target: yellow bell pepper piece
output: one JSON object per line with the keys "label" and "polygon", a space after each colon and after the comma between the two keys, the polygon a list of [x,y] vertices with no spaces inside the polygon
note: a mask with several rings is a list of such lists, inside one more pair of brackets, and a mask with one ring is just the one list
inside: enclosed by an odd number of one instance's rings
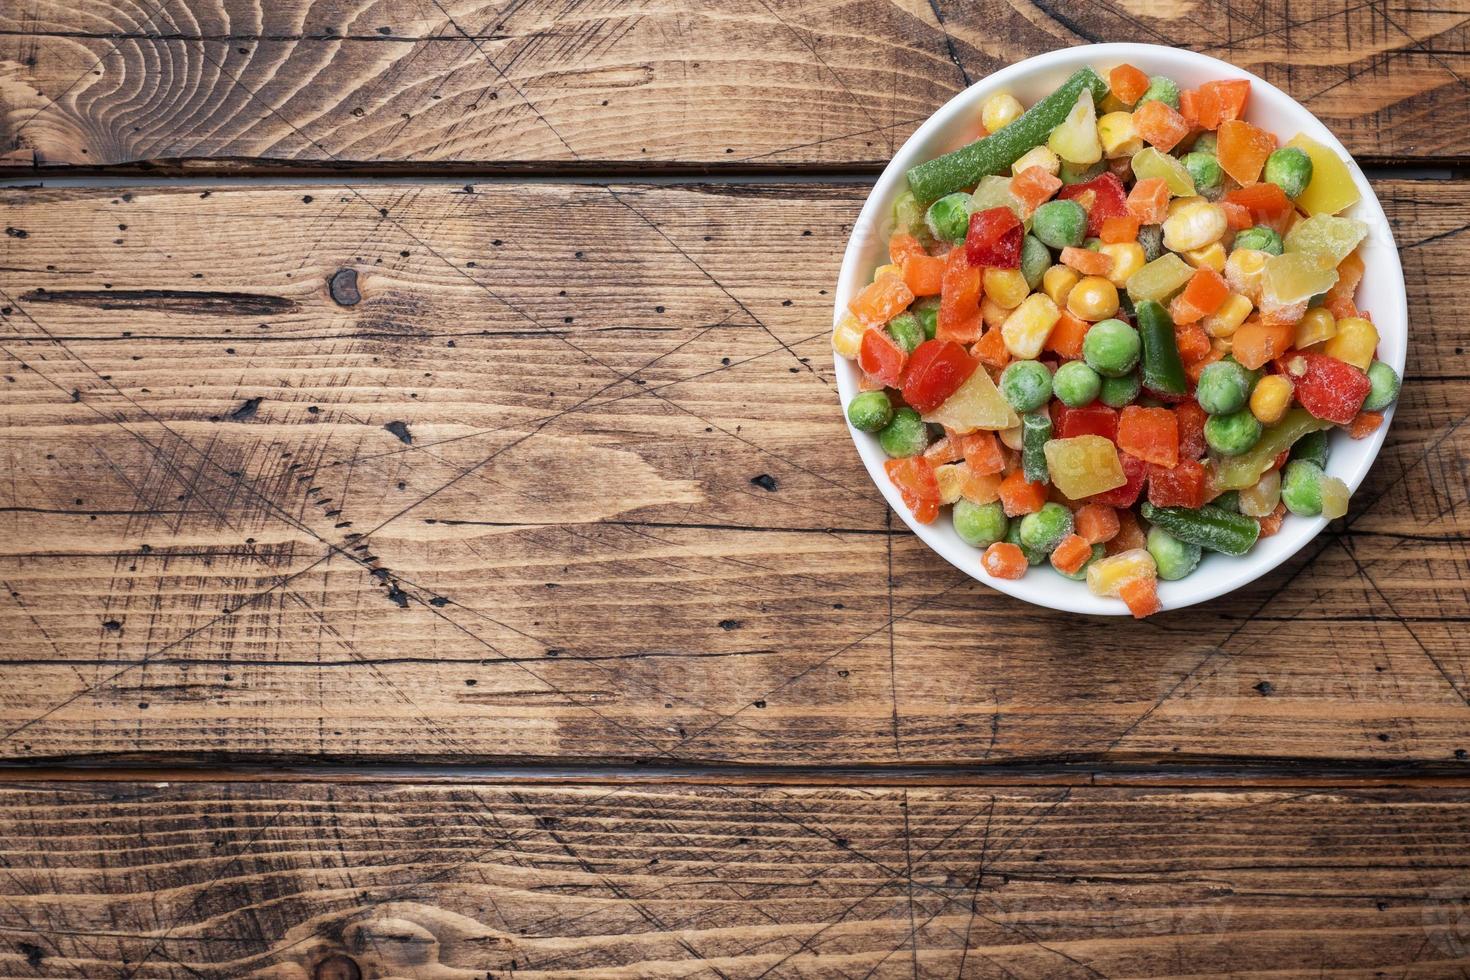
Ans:
{"label": "yellow bell pepper piece", "polygon": [[1306,188],[1296,200],[1295,204],[1309,215],[1336,214],[1360,200],[1360,194],[1347,164],[1331,149],[1302,134],[1298,134],[1285,145],[1301,148],[1312,161],[1312,176]]}
{"label": "yellow bell pepper piece", "polygon": [[1035,359],[1039,354],[1061,314],[1056,304],[1045,294],[1038,293],[1031,295],[1015,309],[1002,326],[1002,338],[1007,349],[1013,357],[1020,359]]}
{"label": "yellow bell pepper piece", "polygon": [[846,312],[834,328],[832,339],[832,345],[835,352],[846,359],[853,360],[857,358],[860,349],[864,328],[860,321],[850,312]]}
{"label": "yellow bell pepper piece", "polygon": [[1323,346],[1323,353],[1353,365],[1365,371],[1370,365],[1379,342],[1379,333],[1371,321],[1361,317],[1348,317],[1337,321],[1337,333]]}
{"label": "yellow bell pepper piece", "polygon": [[1139,578],[1157,576],[1157,565],[1148,551],[1142,548],[1125,551],[1093,561],[1087,568],[1087,585],[1092,594],[1105,597],[1116,597],[1127,583]]}

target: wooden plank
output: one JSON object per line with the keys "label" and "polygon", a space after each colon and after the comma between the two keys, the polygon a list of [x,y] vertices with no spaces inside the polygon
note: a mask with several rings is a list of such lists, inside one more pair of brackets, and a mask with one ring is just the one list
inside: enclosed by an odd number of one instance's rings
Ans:
{"label": "wooden plank", "polygon": [[32,0],[0,9],[0,157],[14,166],[100,165],[146,161],[199,161],[218,164],[420,166],[536,165],[649,167],[671,165],[814,166],[881,165],[919,122],[971,81],[1033,54],[1088,41],[1150,41],[1193,48],[1240,64],[1288,90],[1326,122],[1355,153],[1371,159],[1464,159],[1470,152],[1468,23],[1457,5],[1344,4],[1326,0],[1252,6],[1123,0],[1077,4],[882,3],[874,1],[582,5],[545,2],[509,5],[473,0],[428,3],[193,0],[154,4]]}
{"label": "wooden plank", "polygon": [[[0,788],[0,839],[8,868],[0,889],[1,957],[7,975],[308,978],[325,976],[738,977],[775,976],[1185,976],[1259,972],[1317,976],[1454,976],[1470,949],[1462,910],[1470,863],[1470,796],[1463,790],[1281,792],[1063,788],[1003,789],[691,788],[248,784],[68,783]],[[324,961],[347,971],[317,972]]]}
{"label": "wooden plank", "polygon": [[1470,649],[1466,648],[1466,322],[1454,298],[1469,292],[1464,183],[1388,180],[1379,187],[1400,236],[1415,317],[1408,384],[1389,444],[1348,518],[1278,572],[1224,600],[1141,624],[1049,614],[998,595],[942,563],[891,520],[850,446],[831,391],[827,289],[864,189],[854,185],[401,184],[27,189],[0,194],[15,234],[0,243],[4,362],[0,434],[9,482],[0,484],[0,660],[22,679],[0,690],[0,755],[13,760],[223,758],[642,760],[776,765],[1037,763],[1244,759],[1458,764],[1469,750]]}

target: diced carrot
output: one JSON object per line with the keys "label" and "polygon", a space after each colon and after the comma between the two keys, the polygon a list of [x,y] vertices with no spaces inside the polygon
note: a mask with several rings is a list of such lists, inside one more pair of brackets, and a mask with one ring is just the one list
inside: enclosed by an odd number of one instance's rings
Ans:
{"label": "diced carrot", "polygon": [[1232,354],[1241,365],[1251,370],[1255,370],[1284,353],[1291,345],[1294,329],[1292,324],[1270,324],[1253,317],[1241,325],[1232,337]]}
{"label": "diced carrot", "polygon": [[1185,89],[1179,92],[1179,98],[1180,104],[1179,113],[1191,127],[1199,127],[1199,108],[1197,104],[1197,91]]}
{"label": "diced carrot", "polygon": [[1117,511],[1119,526],[1119,532],[1104,544],[1106,554],[1112,555],[1146,546],[1146,536],[1138,522],[1134,511],[1127,509]]}
{"label": "diced carrot", "polygon": [[1157,579],[1152,576],[1144,576],[1130,580],[1122,585],[1119,593],[1134,617],[1141,619],[1158,612],[1162,608],[1157,593]]}
{"label": "diced carrot", "polygon": [[1217,144],[1217,157],[1222,169],[1242,185],[1254,184],[1258,179],[1266,160],[1276,147],[1276,137],[1271,133],[1242,120],[1235,119],[1223,122],[1219,125]]}
{"label": "diced carrot", "polygon": [[1009,185],[1011,194],[1024,203],[1027,216],[1035,211],[1040,205],[1048,200],[1063,186],[1063,182],[1057,177],[1038,165],[1027,168],[1012,178]]}
{"label": "diced carrot", "polygon": [[1194,90],[1181,91],[1180,96],[1181,105],[1180,112],[1193,125],[1206,130],[1215,130],[1222,120],[1220,100],[1217,90],[1207,85]]}
{"label": "diced carrot", "polygon": [[1004,343],[1002,332],[998,327],[993,327],[984,333],[971,349],[971,353],[988,367],[1003,368],[1010,363],[1010,354]]}
{"label": "diced carrot", "polygon": [[1074,574],[1084,565],[1091,556],[1091,544],[1078,534],[1069,534],[1057,545],[1050,556],[1050,561],[1057,570],[1067,574]]}
{"label": "diced carrot", "polygon": [[902,262],[903,278],[905,283],[916,297],[941,295],[946,261],[940,258],[921,254],[905,257]]}
{"label": "diced carrot", "polygon": [[1209,355],[1212,348],[1210,337],[1202,327],[1195,323],[1177,325],[1175,329],[1175,339],[1182,361],[1187,365],[1194,363]]}
{"label": "diced carrot", "polygon": [[965,457],[959,442],[959,438],[946,435],[930,445],[923,453],[924,457],[934,466],[957,462]]}
{"label": "diced carrot", "polygon": [[904,232],[897,232],[890,237],[889,246],[890,262],[901,266],[907,258],[915,256],[926,256],[927,253],[923,246],[915,236]]}
{"label": "diced carrot", "polygon": [[1203,371],[1209,364],[1222,359],[1225,351],[1212,347],[1208,354],[1193,362],[1185,365],[1185,373],[1191,384],[1197,385]]}
{"label": "diced carrot", "polygon": [[1064,359],[1071,360],[1081,359],[1083,355],[1083,340],[1091,324],[1074,315],[1069,310],[1062,310],[1059,318],[1044,344],[1044,350],[1054,352]]}
{"label": "diced carrot", "polygon": [[902,279],[897,276],[885,275],[865,287],[849,304],[849,309],[865,327],[881,327],[911,304],[915,296]]}
{"label": "diced carrot", "polygon": [[1338,321],[1345,318],[1361,316],[1360,312],[1351,298],[1344,296],[1330,297],[1322,305],[1331,312]]}
{"label": "diced carrot", "polygon": [[1000,474],[1006,465],[998,440],[993,432],[981,430],[959,438],[959,446],[970,471],[976,475]]}
{"label": "diced carrot", "polygon": [[1229,295],[1230,289],[1224,278],[1212,268],[1202,267],[1195,272],[1185,287],[1170,304],[1170,314],[1176,324],[1193,324],[1208,315],[1214,313]]}
{"label": "diced carrot", "polygon": [[1025,573],[1029,565],[1020,547],[1012,543],[1003,541],[993,543],[987,548],[982,557],[981,562],[985,571],[994,577],[1006,579],[1020,579]]}
{"label": "diced carrot", "polygon": [[1117,535],[1120,529],[1118,510],[1105,504],[1089,503],[1080,508],[1074,516],[1077,534],[1091,544],[1105,543]]}
{"label": "diced carrot", "polygon": [[1033,483],[1026,481],[1022,470],[1018,468],[1012,471],[1002,482],[1000,489],[1000,496],[1005,514],[1009,517],[1015,517],[1039,511],[1047,500],[1047,485],[1043,483]]}
{"label": "diced carrot", "polygon": [[1263,182],[1229,191],[1223,200],[1223,204],[1244,206],[1250,213],[1254,222],[1273,225],[1279,222],[1293,211],[1291,202],[1279,185],[1269,182]]}
{"label": "diced carrot", "polygon": [[1220,122],[1239,119],[1243,115],[1245,106],[1250,90],[1250,81],[1245,79],[1231,79],[1208,82],[1200,87],[1201,91],[1208,90],[1213,94],[1218,109]]}
{"label": "diced carrot", "polygon": [[1179,437],[1177,420],[1173,412],[1165,408],[1149,408],[1130,404],[1120,412],[1116,444],[1120,449],[1140,459],[1166,467],[1174,467],[1178,461]]}
{"label": "diced carrot", "polygon": [[1163,152],[1169,152],[1190,132],[1190,124],[1179,112],[1160,100],[1150,100],[1133,111],[1133,123],[1136,131],[1143,139]]}
{"label": "diced carrot", "polygon": [[1255,223],[1250,210],[1242,205],[1227,200],[1223,200],[1218,203],[1227,217],[1227,225],[1231,230],[1238,231],[1251,227]]}
{"label": "diced carrot", "polygon": [[1097,276],[1105,276],[1110,272],[1113,262],[1112,257],[1104,253],[1083,248],[1068,246],[1063,248],[1060,257],[1061,262],[1084,275]]}
{"label": "diced carrot", "polygon": [[1266,538],[1278,533],[1285,516],[1286,510],[1284,503],[1279,501],[1270,514],[1257,518],[1260,528],[1259,538]]}
{"label": "diced carrot", "polygon": [[1130,213],[1139,219],[1141,224],[1160,224],[1167,216],[1167,211],[1170,195],[1166,181],[1161,176],[1138,181],[1133,187],[1127,198],[1127,206]]}
{"label": "diced carrot", "polygon": [[1178,421],[1180,453],[1181,459],[1198,459],[1206,452],[1207,444],[1204,434],[1204,426],[1208,416],[1195,400],[1186,400],[1171,407]]}
{"label": "diced carrot", "polygon": [[1354,250],[1346,256],[1337,266],[1338,280],[1328,291],[1328,299],[1341,298],[1351,299],[1364,275],[1365,265],[1358,251]]}
{"label": "diced carrot", "polygon": [[1137,101],[1149,87],[1149,77],[1142,71],[1131,64],[1123,63],[1113,68],[1109,73],[1108,80],[1111,91],[1123,103],[1131,105]]}
{"label": "diced carrot", "polygon": [[1128,215],[1111,217],[1104,219],[1100,231],[1100,237],[1103,242],[1111,244],[1133,242],[1137,240],[1140,221],[1135,215]]}
{"label": "diced carrot", "polygon": [[1349,428],[1349,434],[1354,439],[1363,439],[1378,429],[1383,421],[1383,414],[1375,412],[1361,412],[1354,419]]}
{"label": "diced carrot", "polygon": [[982,504],[993,502],[999,499],[999,488],[1002,478],[1000,474],[976,474],[970,470],[968,462],[960,467],[961,475],[961,495],[973,503]]}
{"label": "diced carrot", "polygon": [[942,283],[940,309],[938,313],[936,339],[948,339],[967,344],[979,338],[979,306],[981,294],[981,268],[970,266],[964,246],[951,249],[946,257]]}

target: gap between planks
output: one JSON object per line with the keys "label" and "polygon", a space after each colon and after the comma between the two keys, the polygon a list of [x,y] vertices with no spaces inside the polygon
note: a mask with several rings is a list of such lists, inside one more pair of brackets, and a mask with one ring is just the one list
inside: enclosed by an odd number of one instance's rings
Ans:
{"label": "gap between planks", "polygon": [[560,765],[537,763],[334,764],[320,761],[302,764],[0,765],[0,785],[72,782],[366,784],[398,785],[455,784],[571,786],[698,785],[982,788],[1102,786],[1167,789],[1347,789],[1470,788],[1470,777],[1461,768],[1436,764],[1386,765],[1333,760],[1266,764],[1180,761],[1158,766],[1118,765],[1009,764],[978,766],[867,765],[849,766],[755,766]]}

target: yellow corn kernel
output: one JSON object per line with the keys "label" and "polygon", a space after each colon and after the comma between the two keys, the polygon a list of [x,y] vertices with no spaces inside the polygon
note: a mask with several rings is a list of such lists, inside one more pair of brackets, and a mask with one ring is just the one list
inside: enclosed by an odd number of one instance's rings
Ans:
{"label": "yellow corn kernel", "polygon": [[1023,114],[1024,108],[1014,95],[1008,92],[1001,92],[988,98],[982,107],[981,121],[987,131],[993,134],[1013,122]]}
{"label": "yellow corn kernel", "polygon": [[1109,279],[1099,276],[1087,276],[1078,281],[1068,295],[1067,310],[1080,319],[1095,322],[1112,317],[1117,311],[1119,303],[1119,296],[1117,288]]}
{"label": "yellow corn kernel", "polygon": [[903,273],[901,265],[891,263],[880,266],[874,271],[873,280],[875,282],[884,277],[890,275],[902,278]]}
{"label": "yellow corn kernel", "polygon": [[1147,550],[1139,548],[1095,560],[1088,565],[1086,578],[1089,589],[1094,595],[1116,597],[1124,585],[1135,579],[1156,576],[1157,568],[1153,558]]}
{"label": "yellow corn kernel", "polygon": [[1005,429],[999,430],[997,434],[1004,445],[1013,450],[1020,451],[1023,449],[1023,430],[1022,426],[1018,425],[1017,426]]}
{"label": "yellow corn kernel", "polygon": [[1286,377],[1279,375],[1266,375],[1257,383],[1249,399],[1249,407],[1252,414],[1264,425],[1273,425],[1283,417],[1292,400],[1293,394],[1293,385]]}
{"label": "yellow corn kernel", "polygon": [[1064,305],[1071,290],[1081,278],[1079,272],[1067,266],[1058,264],[1048,268],[1043,276],[1043,292],[1059,307]]}
{"label": "yellow corn kernel", "polygon": [[955,503],[962,495],[961,489],[964,483],[965,471],[965,463],[948,463],[934,468],[934,474],[938,484],[941,504],[947,505]]}
{"label": "yellow corn kernel", "polygon": [[845,312],[842,318],[834,328],[832,339],[832,345],[835,352],[839,355],[850,360],[856,359],[860,349],[864,328],[856,316],[849,312]]}
{"label": "yellow corn kernel", "polygon": [[1028,151],[1015,161],[1012,166],[1012,174],[1018,174],[1034,166],[1038,166],[1054,176],[1059,174],[1061,160],[1047,145],[1041,144]]}
{"label": "yellow corn kernel", "polygon": [[1184,253],[1184,257],[1189,264],[1195,268],[1209,268],[1217,272],[1223,272],[1227,256],[1224,247],[1217,241],[1203,248],[1189,251]]}
{"label": "yellow corn kernel", "polygon": [[1044,294],[1032,294],[1013,311],[1002,326],[1002,338],[1007,349],[1013,357],[1021,359],[1036,359],[1061,314],[1055,303]]}
{"label": "yellow corn kernel", "polygon": [[1097,105],[1097,111],[1104,113],[1109,113],[1117,111],[1124,111],[1130,108],[1128,103],[1125,103],[1114,94],[1110,90]]}
{"label": "yellow corn kernel", "polygon": [[1117,287],[1124,287],[1129,277],[1146,263],[1146,255],[1142,246],[1136,242],[1122,242],[1118,243],[1105,243],[1099,246],[1098,251],[1113,258],[1113,264],[1107,278]]}
{"label": "yellow corn kernel", "polygon": [[1187,252],[1203,248],[1218,241],[1224,234],[1229,225],[1223,209],[1207,201],[1199,201],[1179,208],[1163,222],[1164,246],[1173,251]]}
{"label": "yellow corn kernel", "polygon": [[1030,289],[1020,269],[1010,269],[985,267],[982,278],[984,294],[1006,309],[1014,309],[1029,295]]}
{"label": "yellow corn kernel", "polygon": [[1125,111],[1113,111],[1103,115],[1097,120],[1098,133],[1105,155],[1110,158],[1132,155],[1142,149],[1142,141],[1135,129],[1132,113]]}
{"label": "yellow corn kernel", "polygon": [[1252,517],[1264,517],[1272,513],[1280,500],[1281,478],[1280,470],[1271,470],[1264,473],[1255,485],[1238,490],[1238,505],[1241,514]]}
{"label": "yellow corn kernel", "polygon": [[1202,203],[1208,203],[1207,199],[1199,195],[1190,195],[1192,196],[1176,197],[1171,199],[1167,206],[1166,217],[1172,216],[1181,210],[1187,207],[1192,207]]}
{"label": "yellow corn kernel", "polygon": [[1212,338],[1229,338],[1252,311],[1253,305],[1249,299],[1241,294],[1232,292],[1214,313],[1206,316],[1201,325]]}
{"label": "yellow corn kernel", "polygon": [[1333,313],[1324,307],[1314,307],[1307,310],[1300,321],[1296,325],[1292,347],[1301,350],[1333,338],[1337,332],[1337,322]]}
{"label": "yellow corn kernel", "polygon": [[1253,249],[1237,248],[1232,251],[1226,261],[1224,275],[1233,290],[1246,296],[1253,304],[1259,303],[1261,292],[1261,278],[1268,253]]}
{"label": "yellow corn kernel", "polygon": [[1370,365],[1379,342],[1378,330],[1370,321],[1361,317],[1348,317],[1337,321],[1337,333],[1323,346],[1323,353],[1351,364],[1365,371]]}
{"label": "yellow corn kernel", "polygon": [[984,296],[981,301],[981,309],[982,321],[987,329],[999,328],[1007,318],[1013,308],[1007,308],[1002,306],[989,296]]}
{"label": "yellow corn kernel", "polygon": [[1211,349],[1216,352],[1222,357],[1231,353],[1233,348],[1233,342],[1231,337],[1211,338]]}

